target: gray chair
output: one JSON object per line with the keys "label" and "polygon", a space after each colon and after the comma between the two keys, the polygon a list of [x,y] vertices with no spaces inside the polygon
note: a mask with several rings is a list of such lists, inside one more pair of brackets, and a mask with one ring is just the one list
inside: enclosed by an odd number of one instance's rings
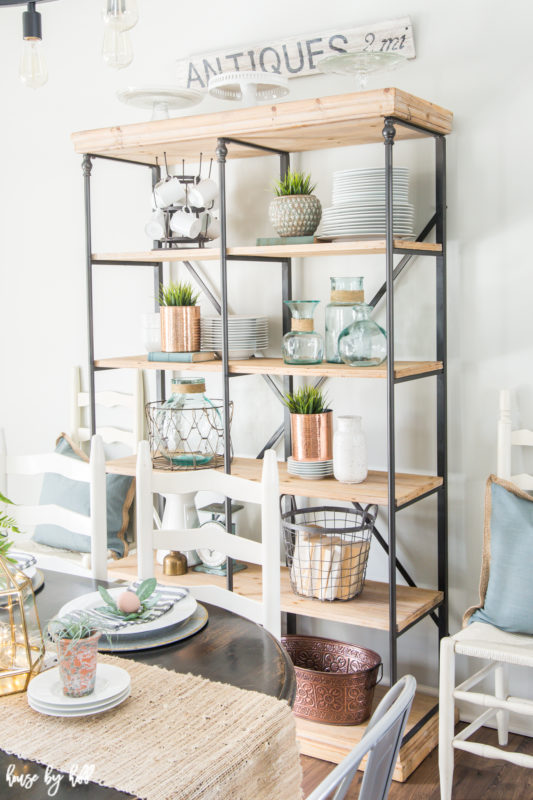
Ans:
{"label": "gray chair", "polygon": [[389,690],[376,709],[359,744],[355,746],[345,759],[331,772],[307,798],[307,800],[341,800],[345,797],[363,758],[368,754],[368,760],[362,782],[358,800],[387,800],[393,773],[404,730],[416,689],[416,679],[409,674],[402,678]]}

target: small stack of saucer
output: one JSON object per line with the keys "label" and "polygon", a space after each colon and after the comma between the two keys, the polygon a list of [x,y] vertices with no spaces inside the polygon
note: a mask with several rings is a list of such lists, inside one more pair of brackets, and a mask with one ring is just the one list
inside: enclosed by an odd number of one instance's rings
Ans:
{"label": "small stack of saucer", "polygon": [[287,467],[288,473],[304,479],[313,480],[318,480],[333,475],[333,460],[311,461],[300,461],[296,460],[292,457],[288,457],[287,462]]}
{"label": "small stack of saucer", "polygon": [[38,674],[28,685],[27,697],[30,707],[43,714],[59,717],[78,717],[87,716],[103,712],[113,708],[126,700],[130,693],[131,687],[130,674],[119,666],[98,663],[97,668],[95,688],[91,694],[79,697],[73,697],[63,694],[63,686],[59,672],[59,666]]}

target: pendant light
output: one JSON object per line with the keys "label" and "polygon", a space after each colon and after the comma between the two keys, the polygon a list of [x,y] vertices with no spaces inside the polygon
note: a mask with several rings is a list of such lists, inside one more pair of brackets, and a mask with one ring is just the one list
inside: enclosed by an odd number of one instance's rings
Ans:
{"label": "pendant light", "polygon": [[133,60],[133,50],[129,30],[135,26],[139,17],[137,0],[105,0],[104,8],[102,13],[105,27],[102,51],[103,60],[109,66],[116,69],[127,67]]}
{"label": "pendant light", "polygon": [[48,79],[48,72],[42,48],[42,32],[41,15],[35,8],[37,2],[28,2],[27,10],[23,14],[23,49],[20,64],[20,78],[23,84],[30,88],[38,88],[46,83]]}

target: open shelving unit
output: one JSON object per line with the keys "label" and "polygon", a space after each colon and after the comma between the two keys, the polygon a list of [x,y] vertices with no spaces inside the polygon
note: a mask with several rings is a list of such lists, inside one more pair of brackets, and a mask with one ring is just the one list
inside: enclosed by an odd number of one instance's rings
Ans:
{"label": "open shelving unit", "polygon": [[[386,535],[374,527],[374,538],[388,554],[388,583],[367,581],[361,596],[346,602],[325,602],[292,594],[286,568],[282,568],[282,609],[287,615],[287,630],[293,633],[299,615],[388,632],[390,681],[397,680],[397,639],[428,615],[437,625],[439,639],[448,633],[447,577],[446,334],[446,166],[445,135],[451,131],[452,113],[395,88],[251,108],[74,133],[74,147],[82,156],[85,189],[91,427],[95,431],[95,374],[102,369],[155,369],[159,397],[165,397],[165,370],[222,374],[225,430],[229,430],[230,378],[260,373],[279,397],[282,393],[273,376],[281,380],[283,393],[291,390],[294,375],[318,379],[320,383],[330,378],[382,379],[387,387],[387,471],[370,473],[365,483],[345,486],[331,478],[311,482],[288,474],[285,463],[280,463],[280,490],[283,494],[318,498],[362,505],[372,502],[389,509]],[[326,363],[302,366],[286,365],[280,358],[229,359],[226,347],[220,361],[186,364],[175,362],[149,362],[144,355],[95,358],[93,340],[93,270],[99,266],[143,266],[153,269],[156,298],[163,278],[163,263],[182,261],[222,316],[223,337],[227,343],[227,278],[232,262],[278,262],[281,266],[281,300],[292,298],[292,261],[293,257],[384,255],[385,282],[369,304],[386,301],[387,361],[378,367],[358,368]],[[386,185],[386,235],[382,238],[348,242],[318,242],[302,245],[227,247],[227,211],[225,187],[228,159],[265,155],[279,155],[281,177],[289,168],[291,152],[379,142],[384,144]],[[150,252],[93,253],[91,242],[91,176],[94,159],[110,159],[149,168],[153,185],[159,178],[164,153],[171,166],[201,153],[216,158],[219,173],[221,238],[219,247],[163,249],[156,242]],[[392,190],[393,147],[396,140],[433,137],[435,145],[435,212],[415,241],[394,240]],[[394,284],[414,257],[421,257],[429,270],[434,265],[436,277],[435,361],[394,361]],[[395,435],[395,385],[418,379],[436,380],[436,411],[437,456],[434,475],[408,474],[396,472]],[[396,514],[403,509],[433,494],[437,495],[437,588],[419,588],[397,556]],[[403,781],[436,744],[436,703],[433,697],[418,696],[402,747],[395,777]],[[302,752],[339,762],[362,734],[364,725],[349,729],[297,721]],[[288,413],[255,459],[231,457],[229,435],[225,442],[224,470],[254,480],[260,480],[261,456],[283,436],[286,456],[291,453]],[[227,581],[230,588],[251,597],[260,592],[261,571],[252,567],[233,576],[230,562]],[[220,263],[221,304],[210,294],[194,264],[206,260]],[[108,462],[108,471],[134,475],[135,461],[131,457]],[[131,577],[137,571],[134,558],[120,561],[111,572],[117,577]],[[206,576],[192,573],[179,579],[181,583],[205,582]],[[289,312],[283,303],[283,332],[289,329]],[[231,526],[230,499],[226,501],[226,525]],[[434,230],[436,243],[425,241]],[[407,585],[397,583],[398,573]]]}

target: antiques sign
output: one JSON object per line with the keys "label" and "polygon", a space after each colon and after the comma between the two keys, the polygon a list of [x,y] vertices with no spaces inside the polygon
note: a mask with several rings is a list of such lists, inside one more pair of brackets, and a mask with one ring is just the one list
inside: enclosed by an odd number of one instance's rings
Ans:
{"label": "antiques sign", "polygon": [[224,72],[253,70],[279,74],[292,78],[307,76],[319,72],[317,63],[321,57],[349,51],[384,52],[397,51],[407,58],[415,58],[415,51],[412,27],[409,16],[399,19],[345,30],[340,28],[326,32],[267,43],[201,54],[177,61],[178,84],[189,88],[206,89],[211,76]]}

